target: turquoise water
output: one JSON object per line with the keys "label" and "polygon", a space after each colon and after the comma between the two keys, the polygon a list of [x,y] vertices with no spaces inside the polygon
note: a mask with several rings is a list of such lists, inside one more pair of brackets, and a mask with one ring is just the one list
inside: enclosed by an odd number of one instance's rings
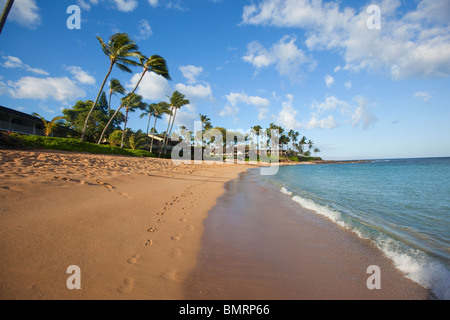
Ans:
{"label": "turquoise water", "polygon": [[280,187],[280,191],[289,195],[302,206],[325,216],[341,226],[358,234],[361,238],[369,239],[384,252],[407,277],[432,290],[439,299],[450,299],[450,158],[421,159],[379,160],[368,163],[286,166],[280,167],[278,175],[265,178]]}

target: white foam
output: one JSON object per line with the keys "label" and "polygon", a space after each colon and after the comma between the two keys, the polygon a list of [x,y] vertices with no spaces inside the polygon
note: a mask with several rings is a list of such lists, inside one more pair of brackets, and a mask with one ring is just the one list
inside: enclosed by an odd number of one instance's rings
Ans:
{"label": "white foam", "polygon": [[281,190],[280,188],[281,193],[291,196],[293,193],[285,188],[286,187],[281,187]]}
{"label": "white foam", "polygon": [[398,246],[393,242],[396,240],[388,239],[390,240],[375,241],[377,247],[381,249],[386,256],[393,261],[396,268],[405,274],[406,277],[426,288],[430,289],[435,294],[438,299],[446,300],[450,300],[450,272],[444,265],[437,261],[433,261],[422,252],[418,250],[410,249],[409,252],[400,252],[394,248]]}
{"label": "white foam", "polygon": [[[450,271],[442,264],[436,261],[432,260],[422,252],[418,250],[410,249],[406,252],[400,248],[400,242],[388,237],[381,233],[376,239],[371,240],[389,259],[393,261],[396,268],[405,274],[406,277],[424,287],[429,289],[435,294],[438,299],[450,300]],[[342,213],[327,206],[320,205],[309,199],[296,195],[291,198],[303,207],[313,211],[331,220],[340,226],[353,232],[363,239],[369,239],[363,232],[353,228],[343,220]],[[294,194],[282,186],[281,192],[290,195]]]}

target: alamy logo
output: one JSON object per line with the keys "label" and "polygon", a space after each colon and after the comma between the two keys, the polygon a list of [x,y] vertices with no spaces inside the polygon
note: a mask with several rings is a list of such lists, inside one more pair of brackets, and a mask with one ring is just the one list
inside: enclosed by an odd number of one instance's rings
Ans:
{"label": "alamy logo", "polygon": [[370,5],[367,9],[367,13],[372,15],[367,19],[367,28],[370,30],[380,30],[381,28],[381,10],[379,6],[375,5]]}
{"label": "alamy logo", "polygon": [[374,265],[373,266],[369,266],[367,270],[367,274],[371,274],[371,275],[367,280],[367,288],[370,290],[380,290],[381,288],[381,271],[379,267]]}
{"label": "alamy logo", "polygon": [[201,122],[194,122],[194,128],[195,136],[191,137],[191,132],[184,130],[177,132],[172,135],[172,141],[182,141],[173,148],[171,154],[171,158],[174,164],[190,164],[193,159],[195,164],[200,164],[204,161],[208,164],[222,164],[227,163],[248,164],[255,164],[259,161],[267,165],[261,167],[261,174],[266,176],[277,174],[279,167],[279,158],[280,150],[278,130],[260,131],[249,130],[245,132],[242,130],[232,131],[228,131],[224,134],[219,129],[213,129],[202,131]]}
{"label": "alamy logo", "polygon": [[72,275],[67,278],[66,285],[69,290],[75,290],[73,289],[80,290],[81,288],[81,268],[75,265],[73,265],[68,267],[66,273]]}
{"label": "alamy logo", "polygon": [[72,5],[67,8],[67,14],[70,14],[69,18],[68,18],[66,23],[69,30],[73,30],[75,29],[80,30],[81,28],[81,10],[79,6],[76,5]]}

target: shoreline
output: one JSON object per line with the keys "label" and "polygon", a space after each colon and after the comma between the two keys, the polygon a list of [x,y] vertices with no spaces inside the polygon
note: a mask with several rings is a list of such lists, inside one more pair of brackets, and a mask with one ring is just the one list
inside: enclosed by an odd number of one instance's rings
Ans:
{"label": "shoreline", "polygon": [[[383,253],[369,241],[361,239],[352,233],[339,227],[329,220],[301,207],[271,184],[260,180],[256,174],[247,171],[239,175],[238,179],[228,182],[226,193],[220,197],[205,222],[205,230],[198,264],[188,279],[185,292],[187,298],[197,300],[207,299],[228,300],[322,300],[326,299],[347,300],[420,300],[435,299],[429,290],[406,278]],[[370,265],[378,265],[381,270],[382,290],[368,290],[366,283],[368,277],[367,270]]]}
{"label": "shoreline", "polygon": [[[175,165],[169,160],[42,150],[28,151],[0,150],[0,256],[0,299],[54,300],[65,299],[109,300],[136,299],[142,300],[255,299],[428,299],[428,292],[405,278],[369,244],[353,237],[330,222],[301,210],[300,214],[293,214],[299,207],[273,187],[263,184],[253,172],[259,165]],[[398,287],[372,293],[365,288],[366,269],[374,256],[387,276],[383,283],[401,283]],[[66,268],[75,264],[81,268],[81,290],[68,290]],[[344,247],[333,247],[333,243],[344,243]],[[327,249],[318,256],[317,249]],[[336,253],[350,258],[342,260]],[[228,218],[221,210],[231,214]],[[329,268],[334,265],[338,271]]]}

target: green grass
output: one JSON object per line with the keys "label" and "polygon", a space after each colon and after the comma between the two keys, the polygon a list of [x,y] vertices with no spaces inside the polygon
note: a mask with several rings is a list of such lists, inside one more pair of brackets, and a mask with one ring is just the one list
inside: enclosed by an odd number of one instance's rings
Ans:
{"label": "green grass", "polygon": [[82,142],[78,139],[45,137],[41,136],[31,136],[12,134],[6,135],[0,134],[0,146],[2,146],[17,149],[45,149],[76,152],[85,152],[94,154],[121,155],[139,157],[155,157],[155,154],[142,150],[137,150],[123,149],[119,147],[107,145],[99,145],[87,142]]}
{"label": "green grass", "polygon": [[323,159],[319,157],[314,157],[296,156],[291,156],[290,155],[289,160],[296,162],[305,162],[320,161]]}

